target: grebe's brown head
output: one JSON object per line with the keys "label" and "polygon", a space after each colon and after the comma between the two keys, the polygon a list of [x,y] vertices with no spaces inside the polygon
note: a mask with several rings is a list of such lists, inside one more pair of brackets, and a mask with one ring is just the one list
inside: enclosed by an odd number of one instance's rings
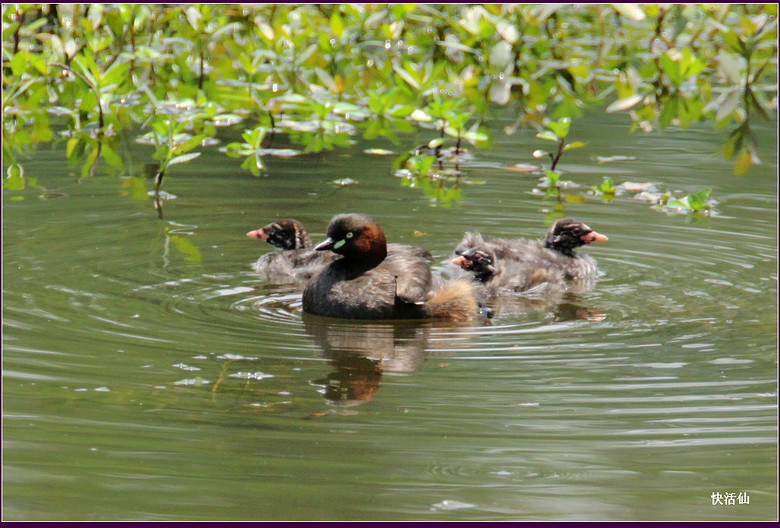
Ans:
{"label": "grebe's brown head", "polygon": [[384,260],[387,254],[387,244],[384,232],[368,215],[352,213],[337,215],[332,219],[327,229],[327,239],[313,248],[318,251],[329,250],[341,255],[346,259],[355,263],[370,265],[375,265]]}

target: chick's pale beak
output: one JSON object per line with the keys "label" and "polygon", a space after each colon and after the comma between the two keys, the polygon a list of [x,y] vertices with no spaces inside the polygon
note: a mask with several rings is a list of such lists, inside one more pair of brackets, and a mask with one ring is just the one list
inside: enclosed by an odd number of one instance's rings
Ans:
{"label": "chick's pale beak", "polygon": [[608,240],[608,237],[594,231],[591,231],[580,238],[587,243],[600,242],[604,242]]}
{"label": "chick's pale beak", "polygon": [[472,262],[468,259],[467,258],[462,256],[459,256],[455,258],[450,261],[464,269],[469,269],[467,268],[471,267]]}
{"label": "chick's pale beak", "polygon": [[268,239],[268,236],[262,228],[256,230],[250,231],[246,233],[246,236],[250,238],[266,240]]}
{"label": "chick's pale beak", "polygon": [[316,246],[315,245],[314,250],[320,251],[329,250],[333,249],[334,245],[334,241],[330,238],[327,238],[327,239],[320,243]]}

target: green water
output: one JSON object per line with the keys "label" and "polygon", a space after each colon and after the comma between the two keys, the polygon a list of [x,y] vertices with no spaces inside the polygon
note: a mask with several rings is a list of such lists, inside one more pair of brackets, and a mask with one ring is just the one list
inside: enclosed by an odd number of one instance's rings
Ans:
{"label": "green water", "polygon": [[[320,240],[332,214],[351,211],[371,213],[392,240],[431,249],[441,272],[465,229],[501,236],[541,237],[553,203],[532,192],[537,176],[504,171],[503,165],[532,161],[529,153],[540,146],[530,130],[505,138],[497,122],[495,148],[474,151],[475,160],[464,170],[485,184],[463,186],[463,201],[450,207],[433,206],[419,189],[404,188],[391,172],[392,158],[363,153],[366,148],[409,148],[427,136],[408,137],[400,147],[381,141],[361,142],[346,150],[268,161],[268,175],[256,179],[239,169],[240,162],[213,151],[173,171],[163,188],[178,197],[165,203],[163,221],[131,180],[102,176],[75,183],[60,147],[42,146],[24,168],[47,189],[3,194],[3,518],[9,520],[766,520],[777,518],[777,137],[772,125],[760,130],[763,165],[738,178],[716,151],[728,133],[704,127],[649,135],[629,134],[626,117],[596,114],[575,122],[571,138],[589,143],[562,160],[565,177],[592,186],[608,175],[616,181],[652,182],[681,194],[712,187],[718,216],[697,221],[657,212],[628,194],[606,204],[592,195],[582,204],[568,204],[565,212],[610,237],[608,243],[587,248],[604,273],[595,290],[563,306],[501,305],[492,320],[464,326],[341,322],[301,316],[299,292],[292,286],[263,284],[251,271],[252,261],[271,248],[245,237],[245,232],[282,217],[296,217]],[[711,493],[748,493],[749,504],[713,506]],[[134,175],[149,154],[144,146],[131,145]],[[618,155],[637,159],[599,164],[592,157]],[[359,183],[342,187],[331,182],[342,177]]]}

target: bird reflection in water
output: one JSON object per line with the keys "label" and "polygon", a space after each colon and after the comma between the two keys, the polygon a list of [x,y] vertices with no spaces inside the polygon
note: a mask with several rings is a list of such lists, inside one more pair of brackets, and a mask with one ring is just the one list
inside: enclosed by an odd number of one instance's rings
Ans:
{"label": "bird reflection in water", "polygon": [[544,297],[535,297],[531,295],[524,295],[497,297],[482,300],[483,313],[492,320],[500,316],[504,318],[527,314],[542,313],[549,322],[565,322],[579,320],[583,320],[596,322],[603,321],[607,316],[597,308],[590,308],[583,305],[583,299],[579,296],[568,292],[552,295],[547,292]]}
{"label": "bird reflection in water", "polygon": [[424,364],[432,322],[419,320],[385,321],[341,320],[303,313],[303,319],[306,330],[314,339],[334,369],[324,378],[313,380],[310,384],[321,387],[321,395],[328,403],[342,408],[354,406],[373,400],[379,390],[384,375],[404,375],[418,370]]}
{"label": "bird reflection in water", "polygon": [[[340,413],[374,399],[379,392],[384,376],[406,375],[421,369],[427,358],[429,351],[439,345],[452,346],[454,340],[468,340],[479,334],[477,327],[471,327],[462,332],[449,333],[447,340],[430,340],[431,333],[456,329],[457,324],[428,320],[404,320],[392,321],[348,320],[325,317],[304,313],[302,317],[307,333],[314,338],[324,357],[328,359],[332,369],[325,377],[312,380],[311,384],[320,388],[319,392],[328,404],[335,406]],[[496,300],[492,300],[492,309],[497,312],[510,312],[545,311],[554,321],[567,321],[582,319],[598,321],[604,318],[603,314],[583,307],[570,299],[566,301],[552,302],[548,299],[536,302],[531,299],[502,299],[502,303],[496,305]]]}

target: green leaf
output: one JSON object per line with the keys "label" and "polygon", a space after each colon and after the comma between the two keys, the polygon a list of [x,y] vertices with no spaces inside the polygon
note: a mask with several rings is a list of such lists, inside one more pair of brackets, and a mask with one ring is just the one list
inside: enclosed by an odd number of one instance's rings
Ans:
{"label": "green leaf", "polygon": [[437,41],[436,43],[437,45],[466,53],[475,54],[479,53],[479,50],[462,44],[459,42],[449,40],[451,41]]}
{"label": "green leaf", "polygon": [[740,26],[746,36],[752,36],[757,31],[758,27],[755,21],[750,18],[752,17],[742,16],[739,23]]}
{"label": "green leaf", "polygon": [[729,53],[726,50],[722,49],[718,52],[717,59],[720,70],[729,83],[733,85],[736,85],[742,81],[742,59]]}
{"label": "green leaf", "polygon": [[540,139],[543,139],[555,142],[559,141],[559,138],[553,131],[549,130],[545,130],[538,133],[537,133],[536,137]]}
{"label": "green leaf", "polygon": [[66,150],[66,157],[71,158],[74,153],[76,148],[80,142],[79,138],[72,137],[67,141]]}
{"label": "green leaf", "polygon": [[332,92],[337,92],[336,83],[334,79],[329,73],[324,70],[320,68],[315,68],[314,70],[317,76],[325,87]]}
{"label": "green leaf", "polygon": [[407,71],[398,64],[394,62],[392,67],[395,72],[406,82],[411,86],[416,89],[420,89],[420,82]]}
{"label": "green leaf", "polygon": [[190,6],[185,9],[185,14],[188,21],[194,30],[199,30],[200,21],[203,15],[200,11],[196,6]]}
{"label": "green leaf", "polygon": [[555,133],[557,137],[561,139],[565,138],[568,134],[570,129],[571,119],[565,116],[556,122],[550,122],[547,126]]}
{"label": "green leaf", "polygon": [[659,123],[662,129],[670,125],[675,118],[678,117],[680,100],[679,93],[676,93],[667,99],[659,117]]}
{"label": "green leaf", "polygon": [[726,97],[725,101],[722,101],[718,108],[716,118],[716,122],[720,122],[729,117],[739,104],[742,98],[742,94],[740,89],[736,88]]}
{"label": "green leaf", "polygon": [[741,150],[744,142],[747,131],[747,127],[743,125],[736,128],[725,142],[723,147],[724,159],[731,159],[735,156],[737,152]]}
{"label": "green leaf", "polygon": [[100,72],[99,68],[94,59],[91,53],[87,53],[85,49],[82,54],[78,55],[73,59],[73,63],[78,65],[81,72],[87,80],[91,87],[99,86],[92,72]]}
{"label": "green leaf", "polygon": [[[24,28],[24,32],[31,35],[35,35],[41,27],[48,23],[47,17],[41,17],[32,21]],[[26,5],[25,3],[21,5]]]}
{"label": "green leaf", "polygon": [[370,117],[370,113],[366,113],[363,107],[351,103],[345,102],[336,102],[333,106],[333,112],[339,115],[345,116],[348,114],[353,117],[361,116],[366,118]]}
{"label": "green leaf", "polygon": [[580,141],[576,141],[565,145],[563,150],[566,151],[573,149],[582,148],[586,146],[586,143]]}
{"label": "green leaf", "polygon": [[606,194],[615,194],[616,190],[614,182],[611,178],[605,178],[599,185],[592,187],[595,191]]}
{"label": "green leaf", "polygon": [[565,7],[565,4],[538,4],[529,11],[529,15],[533,24],[540,25],[559,10]]}
{"label": "green leaf", "polygon": [[123,168],[124,164],[122,158],[108,145],[104,143],[101,147],[101,155],[106,161],[110,166],[120,169]]}
{"label": "green leaf", "polygon": [[81,175],[83,179],[90,175],[90,173],[97,159],[98,154],[98,150],[96,147],[91,150],[84,163],[81,170]]}
{"label": "green leaf", "polygon": [[235,22],[234,23],[226,24],[221,27],[210,36],[210,41],[219,41],[219,39],[223,38],[223,35],[228,35],[236,33],[242,29],[242,24]]}
{"label": "green leaf", "polygon": [[303,64],[317,52],[320,47],[316,44],[312,44],[304,50],[300,55],[296,57],[298,64]]}
{"label": "green leaf", "polygon": [[669,208],[681,210],[691,210],[690,204],[688,202],[687,197],[680,199],[672,199],[667,202],[666,206]]}
{"label": "green leaf", "polygon": [[759,112],[764,119],[768,121],[770,120],[769,112],[764,106],[758,99],[754,90],[749,88],[746,90],[748,98],[748,102],[751,107],[759,111]]}
{"label": "green leaf", "polygon": [[337,37],[342,37],[344,33],[344,24],[339,12],[334,10],[330,18],[330,24],[331,32]]}
{"label": "green leaf", "polygon": [[21,166],[16,164],[9,167],[7,173],[7,177],[4,181],[3,188],[7,190],[24,190],[25,186],[25,180]]}
{"label": "green leaf", "polygon": [[202,154],[199,152],[184,154],[177,156],[170,160],[168,164],[169,166],[172,165],[184,163],[196,158]]}
{"label": "green leaf", "polygon": [[91,90],[85,92],[79,107],[81,111],[88,114],[97,111],[98,102],[96,97],[93,91]]}
{"label": "green leaf", "polygon": [[711,189],[704,189],[688,196],[688,201],[695,210],[703,209],[709,207],[708,200],[711,193]]}
{"label": "green leaf", "polygon": [[27,183],[28,187],[38,189],[45,190],[44,186],[38,184],[38,179],[33,177],[32,177],[28,179]]}
{"label": "green leaf", "polygon": [[747,58],[749,55],[743,38],[732,29],[724,33],[722,33],[722,37],[732,50],[744,58]]}
{"label": "green leaf", "polygon": [[432,167],[434,162],[436,161],[436,157],[432,156],[424,156],[419,166],[419,171],[420,175],[424,176],[428,174]]}
{"label": "green leaf", "polygon": [[262,165],[258,167],[258,162],[262,159],[258,156],[248,156],[244,161],[240,167],[250,171],[253,176],[259,176],[260,170],[264,168]]}
{"label": "green leaf", "polygon": [[245,143],[231,142],[223,147],[222,151],[229,157],[238,157],[250,155],[253,153],[254,149],[247,149],[248,145]]}
{"label": "green leaf", "polygon": [[639,103],[643,100],[643,95],[635,94],[616,101],[609,105],[606,110],[607,113],[612,113],[627,110],[633,107]]}
{"label": "green leaf", "polygon": [[429,171],[436,160],[436,156],[423,155],[418,156],[412,156],[407,161],[407,167],[413,172],[421,176],[425,176]]}
{"label": "green leaf", "polygon": [[469,129],[461,133],[461,137],[466,140],[473,144],[489,142],[491,138],[486,128],[480,127],[478,123],[476,123]]}
{"label": "green leaf", "polygon": [[666,52],[660,56],[659,60],[662,67],[663,72],[675,87],[679,88],[682,84],[683,80],[681,73],[680,63],[676,61]]}
{"label": "green leaf", "polygon": [[170,235],[169,238],[175,245],[178,251],[184,255],[186,261],[192,264],[199,264],[202,259],[200,250],[194,245],[190,239],[183,237]]}
{"label": "green leaf", "polygon": [[624,4],[612,4],[613,8],[619,13],[627,18],[638,22],[644,20],[646,16],[640,5],[634,4]]}
{"label": "green leaf", "polygon": [[513,60],[512,47],[510,43],[504,40],[502,40],[495,44],[490,51],[489,58],[489,63],[493,70],[494,71],[504,71],[506,68]]}
{"label": "green leaf", "polygon": [[557,183],[561,175],[560,173],[556,171],[552,171],[548,169],[544,169],[547,177],[548,178],[550,187],[557,185]]}
{"label": "green leaf", "polygon": [[414,106],[402,105],[394,105],[386,110],[387,115],[397,118],[404,118],[410,115],[414,110]]}
{"label": "green leaf", "polygon": [[121,81],[125,78],[130,66],[129,62],[116,61],[103,75],[100,84],[101,88],[113,84],[121,84]]}
{"label": "green leaf", "polygon": [[175,147],[172,151],[173,155],[174,154],[184,153],[190,150],[199,146],[208,136],[204,134],[200,134],[192,137],[186,141],[179,145]]}
{"label": "green leaf", "polygon": [[25,51],[20,51],[15,54],[11,60],[11,69],[14,76],[19,77],[26,71],[28,63],[27,57],[28,53]]}
{"label": "green leaf", "polygon": [[749,149],[742,149],[737,157],[736,161],[734,165],[734,174],[738,176],[744,175],[748,171],[752,164],[752,157]]}
{"label": "green leaf", "polygon": [[122,185],[120,186],[124,189],[128,189],[128,193],[130,197],[136,200],[141,200],[146,201],[148,198],[148,191],[146,183],[146,178],[138,176],[132,176],[122,180]]}
{"label": "green leaf", "polygon": [[[393,125],[398,131],[405,133],[409,133],[410,134],[416,131],[416,129],[413,124],[408,121],[400,119],[395,119],[391,121]],[[386,134],[388,138],[393,139],[388,134],[387,132]]]}
{"label": "green leaf", "polygon": [[255,129],[251,133],[252,141],[248,143],[255,149],[261,148],[263,141],[267,135],[268,129],[264,127],[259,127]]}

